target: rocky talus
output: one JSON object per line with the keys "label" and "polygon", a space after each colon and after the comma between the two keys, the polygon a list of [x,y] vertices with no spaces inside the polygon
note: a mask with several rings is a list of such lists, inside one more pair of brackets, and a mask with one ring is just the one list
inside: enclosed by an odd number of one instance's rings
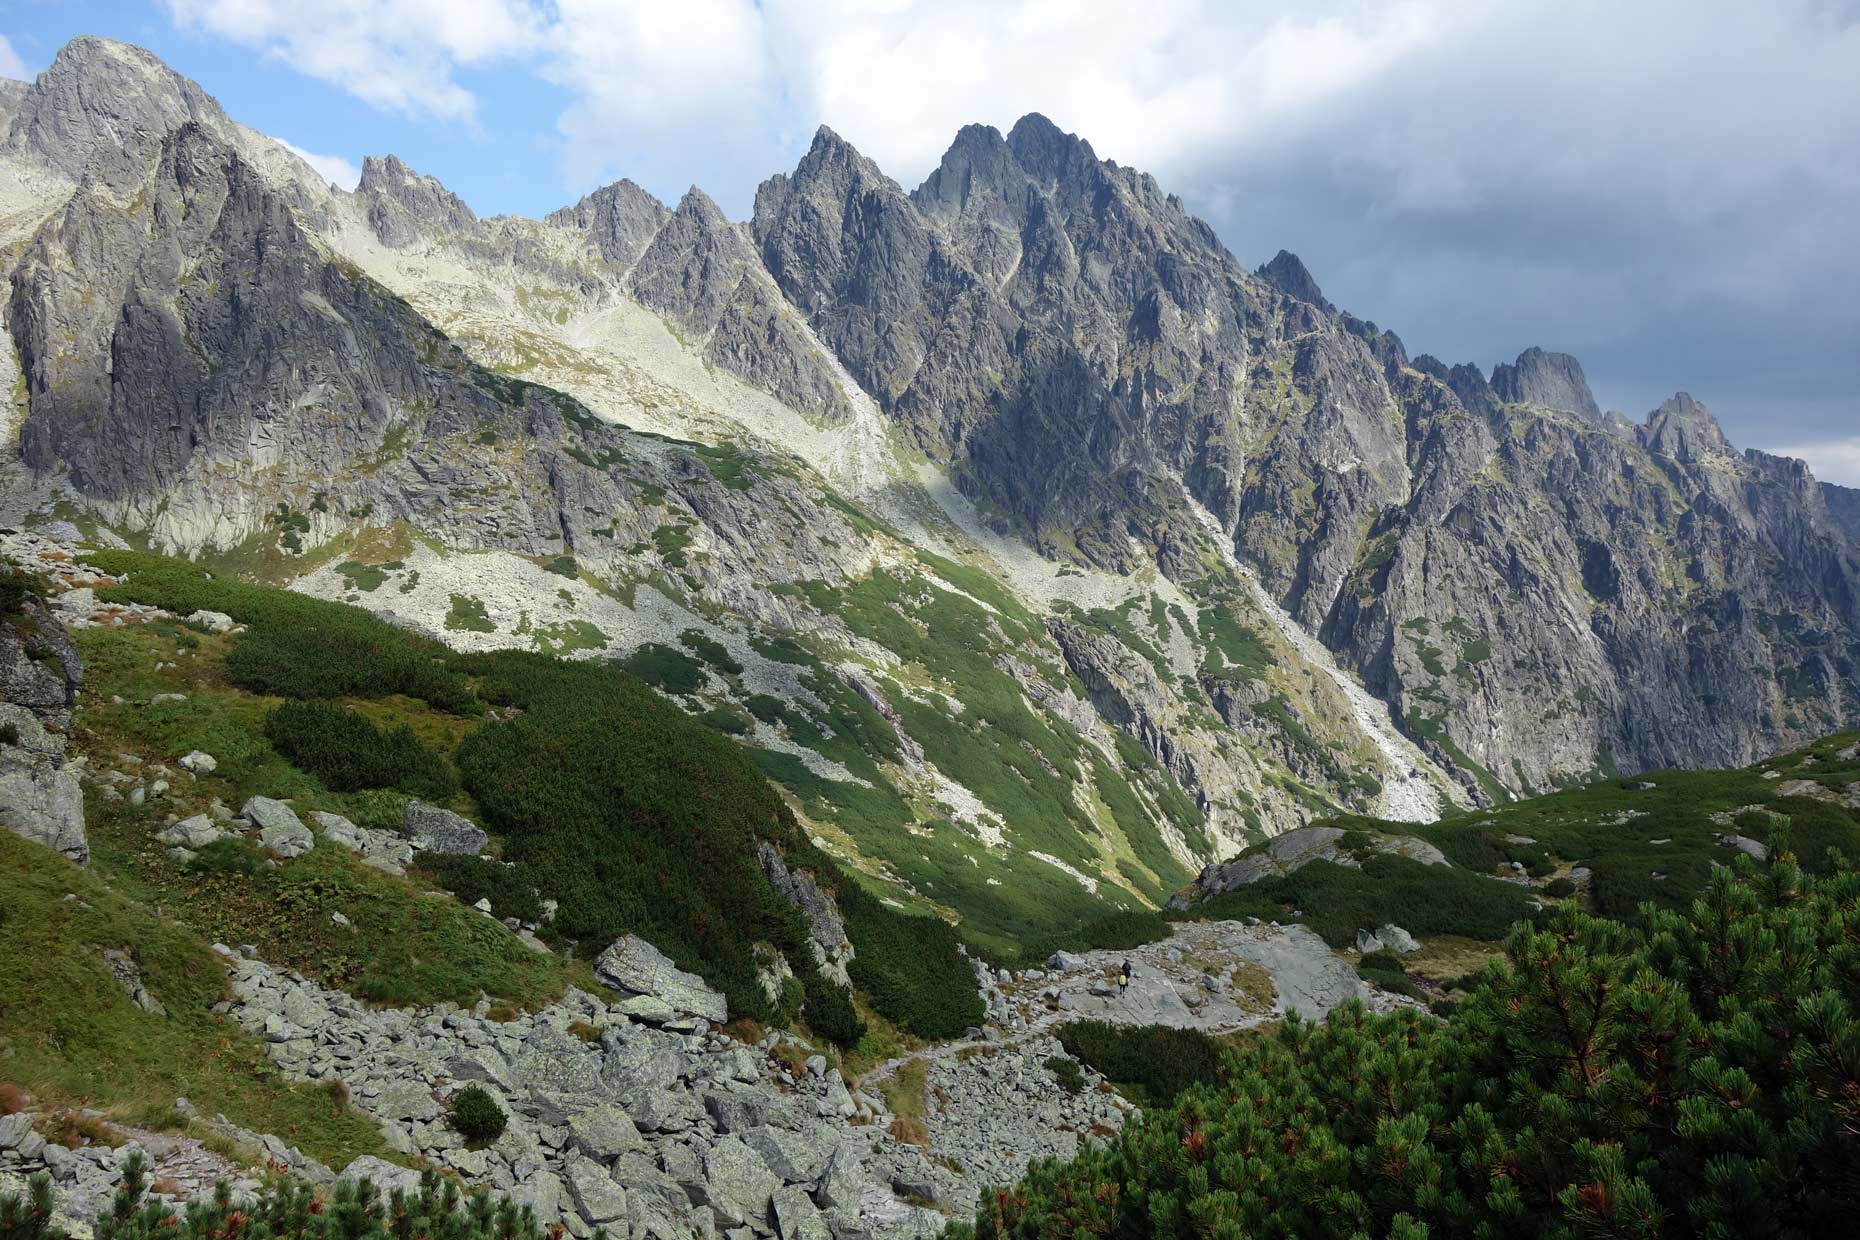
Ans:
{"label": "rocky talus", "polygon": [[[924,1202],[959,1212],[972,1208],[979,1190],[1041,1152],[1068,1153],[1093,1125],[1118,1124],[1121,1111],[1096,1090],[1053,1100],[1043,1046],[993,1048],[982,1068],[935,1078],[945,1096],[938,1125],[962,1128],[961,1145],[973,1160],[954,1172],[935,1140],[929,1149],[897,1140],[882,1101],[848,1089],[840,1074],[778,1033],[745,1045],[696,1018],[574,990],[541,1011],[494,1021],[486,1003],[475,1009],[372,1010],[352,998],[225,949],[235,996],[226,1009],[246,1029],[266,1039],[272,1059],[291,1076],[344,1083],[353,1105],[377,1120],[391,1146],[533,1206],[541,1219],[585,1236],[598,1227],[637,1237],[733,1234],[792,1236],[934,1235],[947,1218]],[[470,1148],[445,1120],[449,1097],[473,1084],[490,1091],[510,1117],[504,1134],[485,1148]],[[1034,1114],[991,1118],[987,1100],[1032,1091],[1038,1083],[1049,1098]],[[651,998],[675,1009],[678,992],[666,991]]]}

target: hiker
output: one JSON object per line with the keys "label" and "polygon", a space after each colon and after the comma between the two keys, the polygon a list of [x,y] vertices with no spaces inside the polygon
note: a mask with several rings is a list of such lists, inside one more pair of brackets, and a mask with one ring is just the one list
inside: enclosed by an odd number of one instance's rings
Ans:
{"label": "hiker", "polygon": [[1127,989],[1132,976],[1132,965],[1127,959],[1123,962],[1118,981],[1118,993],[1121,1000],[1127,993]]}

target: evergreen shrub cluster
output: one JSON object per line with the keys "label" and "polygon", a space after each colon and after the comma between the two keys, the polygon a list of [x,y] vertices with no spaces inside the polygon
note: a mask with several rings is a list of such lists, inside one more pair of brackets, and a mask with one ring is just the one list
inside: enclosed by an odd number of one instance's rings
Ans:
{"label": "evergreen shrub cluster", "polygon": [[507,1116],[494,1097],[480,1085],[472,1084],[459,1092],[452,1100],[449,1112],[450,1121],[454,1129],[469,1141],[479,1143],[494,1141],[504,1132],[507,1124]]}
{"label": "evergreen shrub cluster", "polygon": [[457,791],[457,779],[443,757],[424,744],[406,724],[383,732],[359,712],[324,701],[286,702],[267,717],[264,732],[275,748],[299,767],[317,776],[332,790],[346,792],[372,788],[390,788],[432,801],[446,801]]}
{"label": "evergreen shrub cluster", "polygon": [[964,954],[955,928],[940,919],[929,915],[908,915],[889,908],[849,877],[841,881],[835,895],[856,953],[848,971],[855,986],[867,995],[875,1010],[892,1022],[920,1036],[933,1039],[957,1037],[970,1026],[979,1025],[985,1013],[972,966]]}
{"label": "evergreen shrub cluster", "polygon": [[1852,1234],[1860,1180],[1860,875],[1832,860],[1825,878],[1804,873],[1777,838],[1770,865],[1718,871],[1686,911],[1645,905],[1630,923],[1565,909],[1543,924],[1520,923],[1483,979],[1445,1021],[1408,1009],[1374,1016],[1358,1004],[1336,1010],[1322,1025],[1292,1019],[1230,1054],[1226,1067],[1067,1165],[1041,1163],[1020,1186],[989,1195],[964,1236],[1271,1236],[1329,1238],[1820,1237]]}
{"label": "evergreen shrub cluster", "polygon": [[1115,1025],[1097,1021],[1077,1021],[1059,1027],[1056,1036],[1068,1054],[1139,1097],[1145,1105],[1165,1105],[1191,1087],[1218,1079],[1223,1071],[1221,1045],[1200,1030],[1155,1026]]}
{"label": "evergreen shrub cluster", "polygon": [[[338,1182],[324,1201],[304,1182],[284,1178],[262,1190],[254,1201],[235,1204],[227,1184],[218,1184],[213,1197],[189,1202],[183,1209],[148,1197],[149,1169],[145,1156],[136,1152],[125,1162],[123,1183],[108,1212],[97,1220],[94,1240],[547,1240],[560,1229],[541,1226],[528,1206],[518,1207],[482,1192],[465,1195],[454,1180],[443,1179],[434,1171],[426,1170],[416,1193],[395,1192],[385,1198],[369,1181]],[[23,1194],[0,1196],[0,1240],[70,1240],[52,1221],[53,1196],[48,1176],[34,1176]],[[596,1230],[595,1240],[604,1240],[605,1231]]]}

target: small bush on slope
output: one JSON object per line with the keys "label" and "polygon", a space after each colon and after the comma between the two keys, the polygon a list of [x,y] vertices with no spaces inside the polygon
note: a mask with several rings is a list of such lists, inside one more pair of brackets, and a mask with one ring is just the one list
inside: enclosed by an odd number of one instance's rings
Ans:
{"label": "small bush on slope", "polygon": [[1199,1030],[1154,1026],[1139,1027],[1080,1020],[1060,1027],[1056,1035],[1067,1053],[1138,1096],[1145,1105],[1167,1105],[1186,1089],[1218,1079],[1223,1067],[1220,1045]]}
{"label": "small bush on slope", "polygon": [[452,1101],[449,1118],[453,1128],[469,1141],[477,1143],[493,1141],[503,1134],[507,1125],[507,1116],[494,1097],[481,1086],[474,1084],[466,1087]]}
{"label": "small bush on slope", "polygon": [[1445,866],[1431,866],[1403,856],[1376,853],[1363,860],[1360,870],[1328,861],[1315,861],[1285,876],[1262,880],[1196,903],[1184,916],[1218,921],[1253,915],[1269,920],[1290,920],[1292,909],[1334,948],[1352,944],[1359,929],[1393,922],[1417,934],[1440,933],[1492,940],[1502,938],[1513,922],[1531,914],[1528,891],[1492,878]]}
{"label": "small bush on slope", "polygon": [[391,788],[433,801],[447,801],[457,789],[457,780],[442,757],[430,749],[406,725],[384,732],[359,713],[325,701],[285,703],[266,718],[265,733],[275,748],[295,764],[320,778],[328,788],[342,793],[369,788]]}
{"label": "small bush on slope", "polygon": [[1410,1011],[1375,1016],[1352,1004],[1319,1026],[1293,1019],[1231,1056],[1223,1082],[1193,1089],[1068,1166],[1041,1163],[1020,1186],[990,1196],[964,1235],[1403,1237],[1814,1236],[1849,1234],[1860,1189],[1860,876],[1839,865],[1825,879],[1806,875],[1782,849],[1768,868],[1718,872],[1686,913],[1646,906],[1632,925],[1565,910],[1546,926],[1519,925],[1478,989],[1444,1022]]}

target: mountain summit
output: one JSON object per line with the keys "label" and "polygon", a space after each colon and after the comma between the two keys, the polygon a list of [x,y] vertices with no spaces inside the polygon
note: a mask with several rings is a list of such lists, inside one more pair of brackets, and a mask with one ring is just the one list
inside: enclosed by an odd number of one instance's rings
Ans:
{"label": "mountain summit", "polygon": [[472,649],[512,645],[619,660],[752,750],[816,832],[878,882],[1002,942],[1103,908],[1155,905],[1212,860],[1338,809],[1418,819],[1616,772],[1748,760],[1856,717],[1860,578],[1852,505],[1795,463],[1732,449],[1703,406],[1681,394],[1638,425],[1600,411],[1576,358],[1532,348],[1490,372],[1409,355],[1395,333],[1336,308],[1292,253],[1249,271],[1175,195],[1035,113],[1008,130],[968,125],[913,191],[824,125],[797,166],[762,183],[749,221],[731,221],[695,186],[672,208],[624,180],[540,219],[488,218],[393,156],[371,157],[353,194],[334,189],[144,51],[82,39],[9,103],[3,160],[30,203],[6,219],[6,363],[22,377],[15,522],[73,513],[91,526],[361,603]]}

